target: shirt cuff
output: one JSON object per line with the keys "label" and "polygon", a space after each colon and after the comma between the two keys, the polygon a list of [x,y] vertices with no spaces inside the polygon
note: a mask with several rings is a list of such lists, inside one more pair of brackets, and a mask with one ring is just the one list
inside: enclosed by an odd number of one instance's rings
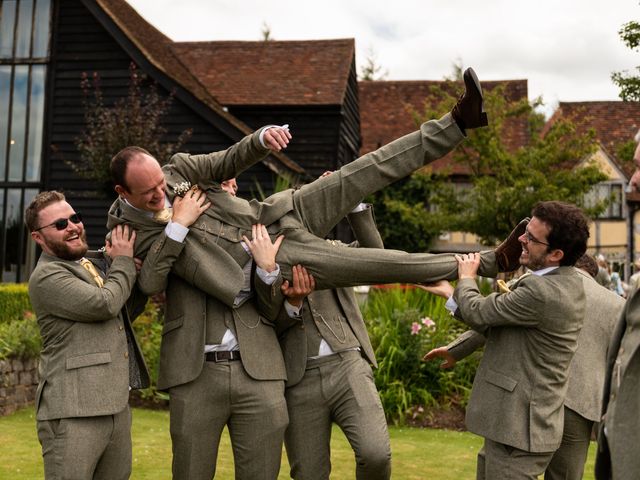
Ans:
{"label": "shirt cuff", "polygon": [[167,237],[177,242],[183,243],[189,231],[188,228],[178,223],[170,221],[165,228],[165,233]]}
{"label": "shirt cuff", "polygon": [[454,300],[453,296],[452,296],[447,299],[447,300],[445,304],[445,308],[450,311],[451,314],[454,314],[458,308],[457,302]]}
{"label": "shirt cuff", "polygon": [[273,128],[281,128],[286,130],[290,129],[288,124],[285,124],[281,126],[275,125],[269,125],[263,128],[260,133],[259,136],[259,141],[262,147],[265,148],[269,148],[265,145],[264,140],[264,135],[267,130]]}
{"label": "shirt cuff", "polygon": [[361,203],[355,207],[352,211],[351,213],[355,213],[366,210],[369,208],[369,204],[363,203]]}
{"label": "shirt cuff", "polygon": [[280,269],[278,264],[276,264],[276,268],[270,273],[256,265],[256,272],[261,281],[267,285],[272,285],[276,280],[280,273]]}
{"label": "shirt cuff", "polygon": [[292,305],[287,301],[286,299],[284,303],[285,309],[289,317],[294,318],[299,318],[300,314],[301,306],[299,307]]}

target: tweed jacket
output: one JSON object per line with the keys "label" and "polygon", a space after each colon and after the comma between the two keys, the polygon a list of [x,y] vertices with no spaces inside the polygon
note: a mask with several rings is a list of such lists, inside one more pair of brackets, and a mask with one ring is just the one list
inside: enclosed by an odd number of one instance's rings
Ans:
{"label": "tweed jacket", "polygon": [[[607,350],[615,324],[625,305],[624,299],[610,290],[600,285],[584,271],[576,269],[582,279],[586,298],[585,315],[582,328],[578,338],[577,348],[568,372],[568,382],[565,405],[586,419],[596,422],[600,421],[602,406],[602,393],[606,369]],[[458,361],[485,344],[485,337],[472,330],[463,334],[448,346],[450,352]]]}
{"label": "tweed jacket", "polygon": [[129,331],[132,347],[140,374],[141,388],[148,386],[149,378],[140,350],[131,331],[129,309],[125,303],[130,296],[137,275],[133,259],[121,256],[115,258],[102,288],[96,285],[90,273],[77,262],[65,260],[43,253],[29,280],[29,294],[39,325],[43,343],[39,368],[40,380],[36,395],[36,413],[38,421],[72,417],[83,417],[114,414],[123,410],[128,403],[130,380],[130,362],[126,331]]}
{"label": "tweed jacket", "polygon": [[[456,316],[486,337],[485,350],[475,378],[466,415],[466,423],[469,430],[486,438],[530,452],[553,452],[559,445],[562,437],[564,417],[564,400],[567,388],[567,372],[576,349],[585,309],[585,296],[582,279],[574,267],[560,267],[543,276],[530,275],[523,278],[511,292],[502,294],[496,293],[484,297],[480,294],[476,282],[470,279],[461,279],[453,294],[458,306]],[[468,335],[467,340],[475,336]]]}
{"label": "tweed jacket", "polygon": [[[235,308],[231,308],[207,294],[204,290],[192,285],[183,279],[169,272],[172,264],[180,255],[185,246],[185,242],[176,242],[162,234],[156,242],[162,246],[152,249],[145,261],[150,270],[158,272],[156,276],[166,278],[166,293],[165,318],[161,343],[158,388],[162,391],[191,381],[198,377],[203,367],[207,320],[233,325],[242,356],[242,364],[248,375],[257,380],[284,380],[286,376],[284,363],[275,332],[273,319],[258,312],[255,301],[251,298]],[[281,280],[269,286],[256,278],[253,287],[254,294],[259,298],[270,298],[280,291]],[[223,278],[227,273],[219,270],[216,274]],[[269,303],[264,299],[259,303]]]}
{"label": "tweed jacket", "polygon": [[[245,137],[227,150],[203,155],[175,154],[163,169],[167,183],[167,195],[172,200],[175,186],[185,182],[200,186],[215,207],[207,209],[190,228],[190,232],[185,241],[189,248],[171,264],[163,264],[175,274],[231,307],[244,282],[244,274],[238,258],[249,260],[240,243],[243,235],[251,236],[251,225],[257,223],[269,225],[292,208],[291,193],[284,192],[271,202],[247,201],[230,195],[220,188],[220,182],[238,175],[247,168],[264,158],[269,151],[259,144],[259,131]],[[140,258],[145,258],[157,238],[161,238],[166,226],[156,221],[150,216],[118,198],[110,207],[107,224],[109,230],[122,223],[132,224],[137,233],[135,255]],[[149,296],[165,289],[166,277],[145,265],[140,273],[138,284],[142,291]],[[164,243],[159,241],[153,248],[158,255]],[[219,272],[225,272],[225,282],[220,281]]]}
{"label": "tweed jacket", "polygon": [[603,480],[613,478],[623,480],[637,479],[640,471],[640,457],[637,453],[637,446],[640,441],[640,373],[640,342],[627,349],[627,356],[623,357],[626,361],[619,366],[623,371],[621,377],[613,374],[625,335],[637,332],[637,327],[640,323],[640,291],[634,289],[627,300],[623,311],[615,326],[607,354],[607,366],[603,397],[603,415],[609,417],[611,413],[608,408],[611,400],[612,383],[617,381],[618,385],[615,412],[615,416],[606,420],[607,435],[604,434],[605,421],[600,423],[595,473],[598,480]]}
{"label": "tweed jacket", "polygon": [[577,269],[583,281],[586,299],[585,315],[582,329],[578,338],[578,347],[570,367],[568,375],[568,387],[565,401],[565,405],[585,418],[596,422],[600,421],[602,408],[602,397],[606,373],[607,351],[617,321],[620,317],[625,305],[625,301],[623,297],[597,283],[589,274],[581,270]]}
{"label": "tweed jacket", "polygon": [[[283,353],[288,376],[287,386],[296,385],[304,376],[307,360],[307,343],[303,320],[292,321],[283,307],[280,312],[281,318],[278,328],[285,324],[289,326],[279,336],[280,343]],[[316,310],[323,311],[323,304],[319,299],[337,302],[345,317],[341,319],[349,324],[359,342],[363,353],[367,359],[372,365],[377,366],[372,346],[355,295],[353,288],[335,289],[335,296],[328,297],[328,295],[319,296],[315,293],[309,294],[315,302]],[[384,248],[383,241],[376,227],[372,209],[370,205],[367,209],[349,214],[347,218],[355,235],[356,241],[350,247]],[[301,315],[311,315],[310,306],[308,300],[304,300]],[[274,295],[273,300],[279,302],[283,300]],[[335,248],[344,248],[347,246],[339,244]]]}

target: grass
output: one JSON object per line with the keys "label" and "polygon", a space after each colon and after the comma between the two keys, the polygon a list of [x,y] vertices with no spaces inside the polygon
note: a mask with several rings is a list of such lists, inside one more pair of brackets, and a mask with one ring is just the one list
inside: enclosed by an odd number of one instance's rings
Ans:
{"label": "grass", "polygon": [[[394,480],[421,480],[428,478],[443,480],[454,480],[475,478],[476,453],[482,444],[482,439],[467,432],[425,429],[390,427],[393,462],[392,470]],[[37,439],[33,408],[26,408],[9,416],[0,418],[0,477],[15,480],[30,480],[43,478],[43,472],[40,447]],[[133,480],[170,480],[171,456],[171,444],[168,429],[168,412],[139,409],[133,409]],[[332,443],[332,478],[341,480],[354,479],[354,457],[349,445],[339,429],[334,428]],[[228,436],[225,430],[220,449],[216,479],[233,479],[233,464]],[[584,479],[592,480],[595,444],[592,443]],[[284,453],[279,480],[289,479],[289,467]]]}

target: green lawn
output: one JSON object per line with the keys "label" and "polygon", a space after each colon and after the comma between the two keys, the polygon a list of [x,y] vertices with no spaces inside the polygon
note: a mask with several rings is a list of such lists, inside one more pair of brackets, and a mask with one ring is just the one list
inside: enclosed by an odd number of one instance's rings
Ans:
{"label": "green lawn", "polygon": [[[453,480],[475,478],[475,456],[482,443],[481,439],[473,434],[441,430],[391,427],[390,431],[393,459],[393,478],[399,480],[422,480],[426,479]],[[42,462],[36,434],[33,408],[20,411],[10,416],[0,418],[0,477],[15,480],[30,480],[42,478]],[[170,480],[171,446],[168,428],[168,412],[133,409],[133,479]],[[354,478],[354,461],[352,451],[340,430],[334,429],[332,444],[332,479],[345,480]],[[221,447],[216,479],[233,479],[233,464],[228,436],[225,431]],[[593,457],[595,444],[592,444],[585,479],[593,479]],[[279,479],[287,479],[289,470],[285,454]]]}

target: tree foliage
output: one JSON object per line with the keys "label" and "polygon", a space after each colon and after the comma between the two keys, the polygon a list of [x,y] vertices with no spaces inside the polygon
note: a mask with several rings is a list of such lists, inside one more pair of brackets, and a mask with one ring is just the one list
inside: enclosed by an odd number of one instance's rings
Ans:
{"label": "tree foliage", "polygon": [[364,65],[361,66],[360,71],[360,76],[359,80],[363,81],[367,81],[384,80],[388,75],[388,71],[378,64],[377,56],[374,50],[371,47],[367,52]]}
{"label": "tree foliage", "polygon": [[[620,89],[620,99],[627,101],[640,101],[640,71],[640,67],[636,65],[634,74],[626,71],[613,72],[611,76],[612,80]],[[630,21],[622,26],[618,33],[625,44],[629,48],[637,51],[640,46],[640,23],[634,21]]]}
{"label": "tree foliage", "polygon": [[173,97],[160,95],[155,85],[145,85],[145,76],[139,73],[135,65],[130,65],[130,78],[127,96],[119,98],[112,104],[108,104],[104,96],[99,76],[95,71],[91,77],[86,72],[82,74],[81,86],[83,94],[85,129],[74,141],[80,155],[79,161],[66,161],[81,177],[92,180],[102,185],[110,184],[109,164],[112,156],[126,146],[135,145],[143,147],[161,162],[165,161],[189,139],[192,130],[185,130],[178,137],[177,142],[166,142],[167,128],[162,124],[169,111]]}
{"label": "tree foliage", "polygon": [[[467,131],[468,137],[454,152],[451,165],[468,173],[466,178],[451,175],[451,169],[434,173],[427,168],[407,181],[390,187],[373,197],[377,215],[381,220],[386,247],[426,251],[430,240],[443,231],[461,231],[476,234],[483,244],[491,245],[506,237],[519,220],[529,215],[534,203],[545,200],[557,200],[571,202],[584,207],[588,214],[595,215],[603,211],[606,202],[585,206],[585,195],[598,183],[606,178],[595,165],[581,164],[596,148],[594,131],[581,134],[573,122],[559,119],[542,135],[544,119],[527,100],[514,101],[507,99],[503,85],[485,92],[485,106],[491,124],[485,128]],[[422,111],[409,110],[417,125],[452,108],[456,100],[450,93],[460,89],[460,85],[447,81],[433,87]],[[527,145],[516,149],[507,143],[507,122],[516,119],[527,121],[530,137]]]}

